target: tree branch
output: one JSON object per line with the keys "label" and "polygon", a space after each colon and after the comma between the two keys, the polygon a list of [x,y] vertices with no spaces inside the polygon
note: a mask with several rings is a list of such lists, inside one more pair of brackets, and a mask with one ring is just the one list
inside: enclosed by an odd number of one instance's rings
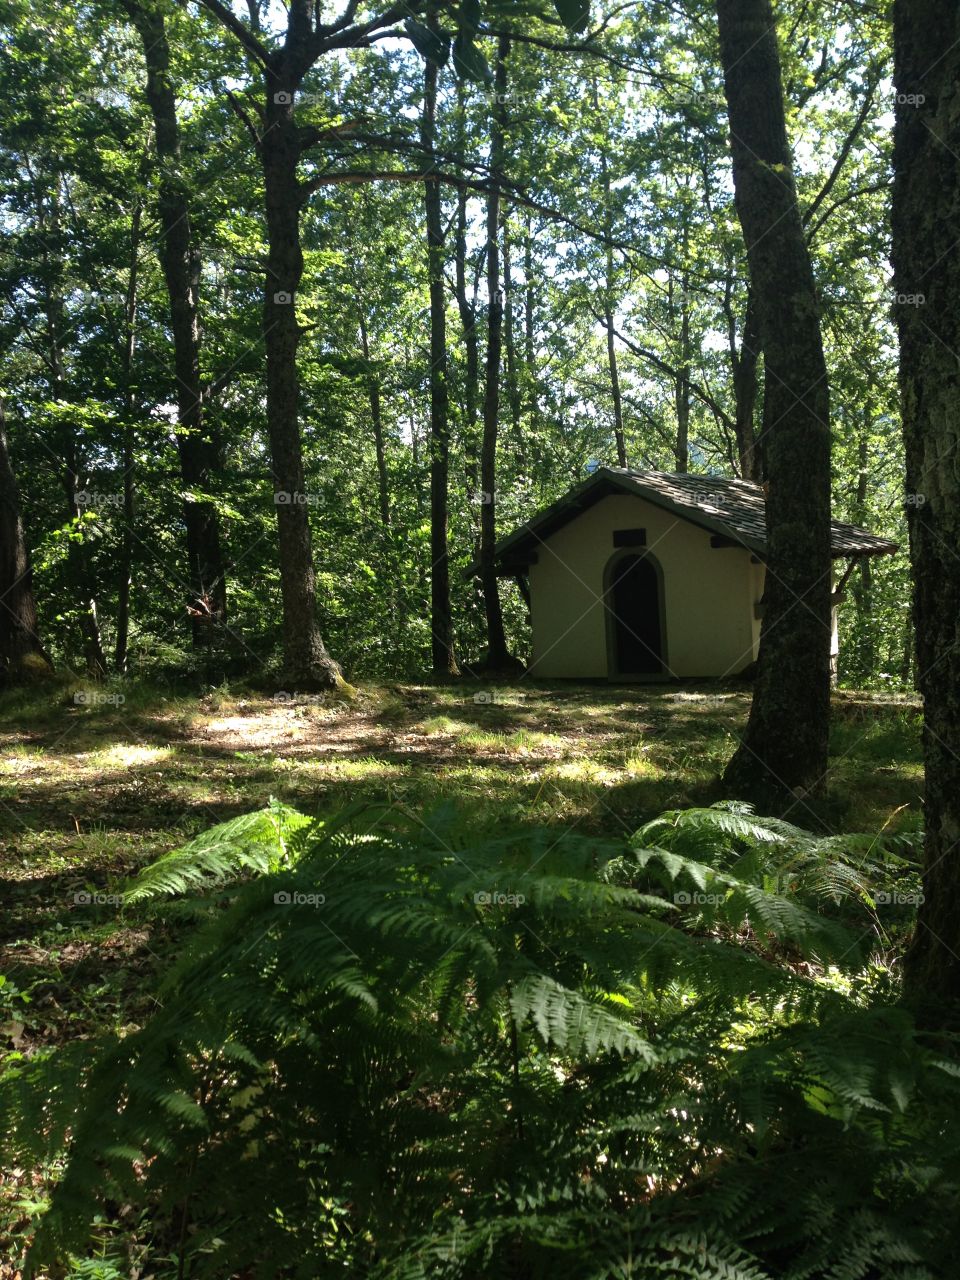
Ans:
{"label": "tree branch", "polygon": [[219,23],[231,32],[264,69],[269,68],[270,53],[246,25],[238,19],[226,5],[219,0],[200,0],[201,4],[217,19]]}
{"label": "tree branch", "polygon": [[822,188],[810,205],[804,211],[800,219],[805,227],[808,224],[832,190],[855,143],[862,130],[872,106],[876,85],[875,81],[869,87],[854,123],[840,148],[831,171]]}
{"label": "tree branch", "polygon": [[[682,377],[691,392],[708,407],[725,427],[732,428],[734,424],[728,413],[724,410],[706,388],[681,374],[680,370],[651,351],[635,343],[620,332],[615,326],[611,326],[613,333],[629,351],[652,364],[676,380]],[[602,317],[594,313],[599,322],[605,323]]]}
{"label": "tree branch", "polygon": [[241,121],[252,139],[255,149],[259,155],[261,149],[261,138],[255,127],[253,122],[249,115],[231,90],[227,89],[226,94],[229,104],[234,112]]}

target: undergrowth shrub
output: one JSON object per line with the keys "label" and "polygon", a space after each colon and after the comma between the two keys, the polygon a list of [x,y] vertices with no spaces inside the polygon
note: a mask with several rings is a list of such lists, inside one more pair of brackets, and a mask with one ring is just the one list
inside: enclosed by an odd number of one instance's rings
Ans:
{"label": "undergrowth shrub", "polygon": [[405,822],[367,808],[317,822],[277,804],[212,830],[146,869],[129,887],[125,902],[138,912],[187,910],[197,919],[160,992],[156,1015],[130,1035],[16,1062],[0,1085],[7,1160],[63,1169],[35,1225],[30,1269],[83,1252],[96,1219],[133,1205],[153,1223],[155,1253],[182,1277],[522,1278],[697,1277],[707,1280],[920,1280],[950,1276],[957,1244],[959,1071],[949,1042],[928,1040],[895,1003],[874,959],[881,940],[873,892],[891,874],[908,875],[908,863],[884,841],[820,839],[736,805],[666,814],[623,844],[543,829],[476,841],[450,810]]}

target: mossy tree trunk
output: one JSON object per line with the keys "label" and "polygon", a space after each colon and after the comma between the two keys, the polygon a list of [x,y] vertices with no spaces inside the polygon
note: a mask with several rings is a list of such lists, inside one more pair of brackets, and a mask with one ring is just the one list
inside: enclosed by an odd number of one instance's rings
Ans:
{"label": "mossy tree trunk", "polygon": [[893,211],[893,253],[900,348],[900,374],[906,453],[906,480],[914,586],[915,656],[917,679],[924,703],[925,829],[924,899],[905,969],[908,991],[929,1003],[938,1022],[960,998],[960,541],[960,249],[960,11],[953,0],[895,0],[894,9],[896,110]]}
{"label": "mossy tree trunk", "polygon": [[787,133],[776,27],[769,0],[716,0],[730,124],[736,205],[747,249],[751,286],[766,369],[763,455],[768,486],[765,606],[754,699],[746,731],[724,777],[727,790],[774,809],[821,788],[826,778],[829,718],[831,612],[829,395],[814,279],[799,212]]}

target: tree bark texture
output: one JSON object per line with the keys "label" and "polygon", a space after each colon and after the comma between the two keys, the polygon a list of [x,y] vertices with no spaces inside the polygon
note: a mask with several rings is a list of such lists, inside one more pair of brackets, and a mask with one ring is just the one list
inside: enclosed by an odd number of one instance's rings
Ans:
{"label": "tree bark texture", "polygon": [[[429,374],[431,415],[430,448],[431,547],[431,661],[434,675],[456,675],[458,671],[454,648],[449,565],[448,533],[449,449],[449,394],[445,291],[443,265],[444,241],[442,198],[439,183],[428,178],[424,184],[430,311],[430,370]],[[424,99],[421,123],[421,142],[426,151],[432,151],[436,141],[437,65],[427,60],[424,71]]]}
{"label": "tree bark texture", "polygon": [[192,224],[189,188],[182,170],[181,138],[170,68],[170,53],[163,14],[149,7],[128,3],[128,11],[141,39],[147,71],[146,98],[153,118],[158,170],[157,191],[161,233],[158,240],[158,253],[169,299],[178,416],[177,449],[185,496],[183,508],[188,566],[189,613],[193,646],[199,648],[209,645],[216,624],[224,625],[227,614],[227,592],[220,523],[215,505],[206,495],[222,464],[222,447],[207,421],[201,366],[201,345],[198,314],[200,259]]}
{"label": "tree bark texture", "polygon": [[765,605],[754,699],[745,733],[724,777],[728,790],[769,807],[782,807],[821,789],[826,778],[829,722],[831,608],[829,396],[815,283],[799,211],[787,133],[776,30],[770,0],[716,0],[730,125],[736,205],[747,249],[751,285],[766,364],[764,458],[768,483]]}
{"label": "tree bark texture", "polygon": [[267,415],[278,532],[283,620],[284,680],[297,689],[330,689],[342,683],[341,669],[326,649],[317,619],[316,586],[299,417],[300,405],[298,354],[300,330],[296,314],[296,297],[304,267],[300,233],[301,208],[305,197],[297,173],[305,140],[294,119],[293,100],[311,59],[307,47],[311,20],[304,5],[298,0],[290,10],[288,36],[283,50],[273,58],[265,76],[266,97],[260,151],[264,177],[268,250],[263,320],[267,383]]}
{"label": "tree bark texture", "polygon": [[[900,344],[900,378],[906,453],[906,482],[914,588],[915,659],[917,681],[924,704],[925,812],[924,900],[904,970],[909,994],[928,1003],[936,1021],[946,1021],[960,998],[960,659],[960,293],[960,10],[949,0],[895,0],[894,11],[896,113],[894,154],[893,237],[894,285]],[[924,298],[923,304],[899,301],[912,295]]]}
{"label": "tree bark texture", "polygon": [[487,270],[488,316],[481,458],[480,571],[487,628],[487,665],[493,671],[510,668],[515,664],[507,648],[495,563],[496,519],[496,457],[499,421],[503,310],[499,240],[501,203],[499,182],[505,158],[505,117],[506,113],[508,37],[499,37],[494,76],[495,103],[492,112],[490,164],[492,175],[487,207]]}
{"label": "tree bark texture", "polygon": [[3,404],[0,400],[0,683],[6,684],[52,673],[52,665],[39,639],[31,570],[22,521],[18,488],[8,449]]}

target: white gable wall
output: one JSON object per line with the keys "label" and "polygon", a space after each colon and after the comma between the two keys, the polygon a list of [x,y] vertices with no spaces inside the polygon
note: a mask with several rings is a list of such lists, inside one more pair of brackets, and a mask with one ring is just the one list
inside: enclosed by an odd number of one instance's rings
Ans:
{"label": "white gable wall", "polygon": [[666,631],[666,675],[720,677],[736,674],[755,658],[760,624],[753,609],[762,589],[763,566],[751,565],[748,550],[710,547],[710,533],[641,498],[623,494],[602,499],[537,546],[538,562],[529,567],[533,637],[532,676],[547,678],[602,678],[608,675],[607,628],[603,598],[604,569],[617,550],[613,545],[614,530],[645,528],[647,547],[635,549],[637,554],[651,553],[662,569]]}

